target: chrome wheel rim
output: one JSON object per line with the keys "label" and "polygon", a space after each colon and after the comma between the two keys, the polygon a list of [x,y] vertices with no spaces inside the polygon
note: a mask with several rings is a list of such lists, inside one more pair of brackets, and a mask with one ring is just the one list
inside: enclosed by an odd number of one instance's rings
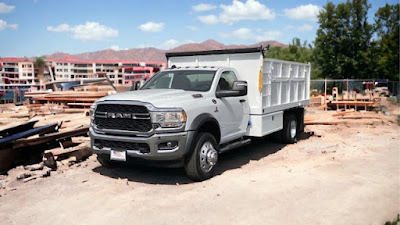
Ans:
{"label": "chrome wheel rim", "polygon": [[203,144],[200,150],[200,166],[202,171],[206,173],[210,171],[216,165],[218,158],[218,154],[211,142],[208,141],[204,143]]}
{"label": "chrome wheel rim", "polygon": [[296,127],[297,127],[295,119],[294,121],[293,119],[290,123],[290,135],[292,139],[294,139],[296,135]]}

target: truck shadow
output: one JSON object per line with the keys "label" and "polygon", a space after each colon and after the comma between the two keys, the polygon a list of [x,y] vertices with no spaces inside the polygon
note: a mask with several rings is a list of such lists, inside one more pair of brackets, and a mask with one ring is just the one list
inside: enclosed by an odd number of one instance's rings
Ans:
{"label": "truck shadow", "polygon": [[[100,166],[93,169],[94,172],[116,179],[127,179],[129,181],[152,184],[175,185],[179,184],[179,185],[192,183],[194,182],[187,177],[183,168],[160,168],[127,164],[122,167],[113,168],[111,169]],[[239,168],[247,164],[252,160],[259,160],[277,152],[286,146],[286,144],[282,144],[275,141],[270,137],[265,138],[254,139],[251,144],[219,155],[219,163],[216,169],[215,176],[221,175],[226,171]],[[311,132],[307,133],[302,133],[298,139],[301,141],[309,138],[314,133]]]}

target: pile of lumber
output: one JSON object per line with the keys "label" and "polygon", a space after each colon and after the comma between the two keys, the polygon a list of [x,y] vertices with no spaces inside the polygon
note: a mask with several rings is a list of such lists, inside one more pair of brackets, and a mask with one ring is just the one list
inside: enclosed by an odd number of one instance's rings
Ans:
{"label": "pile of lumber", "polygon": [[55,92],[29,92],[25,93],[25,98],[29,98],[31,103],[40,104],[50,103],[55,104],[60,104],[68,108],[89,108],[92,103],[100,98],[108,95],[114,93],[113,91],[57,91]]}
{"label": "pile of lumber", "polygon": [[[48,157],[43,159],[43,155],[48,155],[49,151],[54,153],[52,155],[55,162],[61,154],[63,156],[58,159],[60,160],[74,156],[74,162],[80,161],[86,158],[92,154],[91,150],[90,150],[88,134],[89,126],[86,124],[73,125],[69,122],[69,126],[65,126],[62,121],[54,123],[49,123],[42,125],[36,125],[42,123],[37,120],[34,120],[9,127],[0,131],[0,173],[4,173],[15,166],[22,165],[39,163],[43,161],[48,161]],[[45,164],[52,169],[56,169],[56,167]]]}

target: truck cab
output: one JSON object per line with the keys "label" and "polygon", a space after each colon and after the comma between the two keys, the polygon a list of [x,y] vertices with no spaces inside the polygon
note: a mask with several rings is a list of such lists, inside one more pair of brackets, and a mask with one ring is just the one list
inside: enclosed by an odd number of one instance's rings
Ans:
{"label": "truck cab", "polygon": [[[274,105],[266,99],[268,91],[263,94],[263,80],[261,76],[263,72],[264,61],[262,49],[252,49],[223,52],[201,52],[196,54],[180,53],[167,54],[169,68],[159,72],[144,84],[139,90],[111,95],[101,99],[94,103],[91,108],[91,122],[90,133],[92,149],[97,153],[99,162],[105,166],[113,166],[119,161],[129,161],[169,167],[184,167],[188,176],[193,180],[200,181],[212,177],[218,162],[218,154],[250,143],[250,137],[261,137],[277,131],[281,131],[287,142],[295,142],[297,131],[301,129],[302,116],[304,115],[302,106],[308,102],[305,97],[308,69],[307,64],[303,64],[303,77],[292,80],[298,86],[301,81],[304,88],[295,90],[302,95],[305,99],[293,98],[294,102],[288,101],[288,105],[282,107],[282,99]],[[273,84],[272,80],[264,79]],[[275,111],[270,109],[277,106]]]}

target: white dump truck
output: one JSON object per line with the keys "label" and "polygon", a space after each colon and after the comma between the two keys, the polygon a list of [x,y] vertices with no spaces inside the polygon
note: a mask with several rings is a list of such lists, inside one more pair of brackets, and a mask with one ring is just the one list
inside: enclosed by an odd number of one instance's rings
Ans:
{"label": "white dump truck", "polygon": [[108,167],[127,161],[170,167],[184,167],[187,174],[192,180],[201,181],[212,177],[218,162],[218,154],[250,143],[253,137],[263,137],[272,133],[278,134],[284,143],[294,143],[298,133],[303,130],[304,106],[309,103],[310,65],[301,63],[264,58],[264,48],[248,48],[242,49],[167,53],[168,68],[157,73],[138,90],[107,96],[95,102],[91,108],[91,125],[90,129],[91,145],[101,164]]}

